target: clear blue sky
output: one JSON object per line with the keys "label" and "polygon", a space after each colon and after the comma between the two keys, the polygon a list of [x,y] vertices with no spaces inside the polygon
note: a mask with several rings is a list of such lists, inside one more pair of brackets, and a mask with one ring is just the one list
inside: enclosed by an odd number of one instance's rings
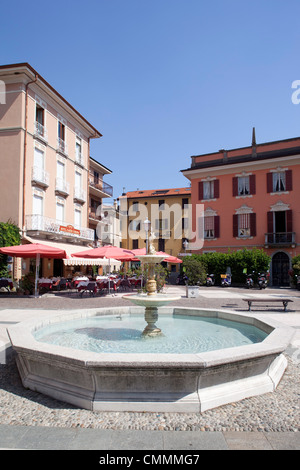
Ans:
{"label": "clear blue sky", "polygon": [[130,190],[188,186],[189,182],[179,171],[190,166],[190,156],[221,149],[248,146],[251,142],[252,126],[256,127],[257,143],[300,136],[300,106],[292,103],[292,82],[300,79],[300,0],[84,0],[29,1],[1,2],[0,64],[28,62],[103,134],[103,138],[92,141],[91,155],[114,172],[104,179],[113,186],[115,199],[122,193],[122,189]]}

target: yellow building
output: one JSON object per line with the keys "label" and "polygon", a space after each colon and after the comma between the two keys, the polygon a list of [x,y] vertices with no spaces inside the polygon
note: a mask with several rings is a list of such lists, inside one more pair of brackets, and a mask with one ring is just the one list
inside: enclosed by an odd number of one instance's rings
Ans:
{"label": "yellow building", "polygon": [[[147,219],[151,221],[151,230],[154,236],[154,246],[157,251],[162,251],[168,254],[176,257],[185,252],[188,246],[184,244],[188,238],[188,213],[190,205],[191,192],[191,188],[170,188],[172,189],[146,190],[139,190],[125,193],[119,198],[120,206],[120,215],[122,238],[122,247],[128,249],[138,249],[146,247],[146,234],[143,222]],[[176,264],[170,267],[171,271],[176,271]]]}

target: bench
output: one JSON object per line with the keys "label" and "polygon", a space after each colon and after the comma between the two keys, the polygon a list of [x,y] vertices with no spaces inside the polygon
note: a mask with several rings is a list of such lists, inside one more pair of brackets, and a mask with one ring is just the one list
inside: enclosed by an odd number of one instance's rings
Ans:
{"label": "bench", "polygon": [[284,309],[285,313],[287,311],[287,307],[289,302],[293,302],[293,300],[287,299],[265,299],[257,298],[254,298],[250,299],[244,299],[242,300],[248,303],[248,311],[251,311],[251,307],[252,303],[272,303],[277,302],[275,303],[282,302],[283,304]]}

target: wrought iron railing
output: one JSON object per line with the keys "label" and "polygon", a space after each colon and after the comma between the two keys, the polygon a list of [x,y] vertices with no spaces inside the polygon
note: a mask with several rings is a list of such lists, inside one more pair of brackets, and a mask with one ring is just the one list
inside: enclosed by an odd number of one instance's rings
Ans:
{"label": "wrought iron railing", "polygon": [[37,166],[33,166],[32,168],[31,181],[34,183],[39,184],[45,186],[49,186],[49,173],[43,169]]}
{"label": "wrought iron railing", "polygon": [[55,187],[56,191],[66,195],[68,195],[70,190],[69,188],[70,186],[68,182],[67,182],[62,178],[57,177],[56,180],[56,185]]}
{"label": "wrought iron railing", "polygon": [[270,245],[290,245],[295,243],[296,237],[296,233],[294,232],[276,232],[272,233],[266,233],[265,236],[265,244]]}
{"label": "wrought iron railing", "polygon": [[83,239],[90,241],[94,241],[94,230],[76,225],[71,224],[37,214],[26,215],[26,229],[28,232],[33,231],[46,232],[44,233],[63,235],[67,237],[71,237]]}
{"label": "wrought iron railing", "polygon": [[79,201],[84,202],[86,201],[86,191],[82,189],[79,187],[74,187],[74,199],[75,199]]}
{"label": "wrought iron railing", "polygon": [[48,134],[47,130],[44,125],[43,125],[37,121],[35,121],[34,134],[35,137],[39,137],[40,138],[47,142],[48,140]]}

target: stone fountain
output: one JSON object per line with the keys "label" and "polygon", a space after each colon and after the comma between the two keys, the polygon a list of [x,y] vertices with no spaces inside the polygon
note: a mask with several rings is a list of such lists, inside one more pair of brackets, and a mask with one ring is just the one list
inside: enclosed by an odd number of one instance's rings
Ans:
{"label": "stone fountain", "polygon": [[167,257],[165,256],[157,255],[153,243],[154,234],[151,231],[149,238],[149,242],[147,245],[147,251],[146,255],[139,255],[137,256],[143,264],[147,264],[149,267],[148,279],[146,285],[146,294],[139,294],[125,295],[124,298],[129,300],[136,305],[143,306],[145,307],[145,315],[144,317],[147,324],[142,334],[144,336],[152,337],[164,334],[156,325],[158,318],[158,307],[164,306],[173,301],[179,300],[182,297],[158,293],[155,277],[155,265],[160,263]]}

